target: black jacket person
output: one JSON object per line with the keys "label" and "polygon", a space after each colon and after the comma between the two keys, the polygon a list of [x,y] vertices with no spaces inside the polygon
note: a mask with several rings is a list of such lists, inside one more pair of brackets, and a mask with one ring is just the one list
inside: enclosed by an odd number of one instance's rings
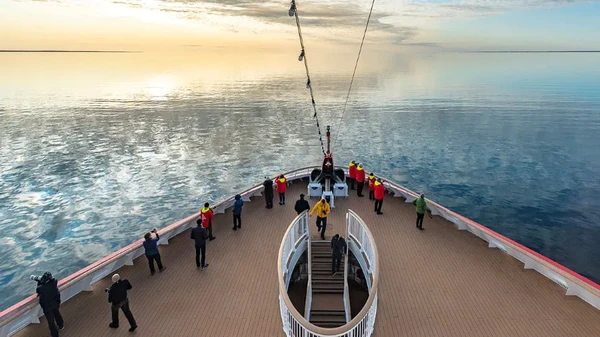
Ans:
{"label": "black jacket person", "polygon": [[299,214],[306,210],[309,210],[310,208],[308,201],[304,199],[304,194],[300,194],[300,199],[296,201],[295,207],[294,208],[297,213],[298,214]]}
{"label": "black jacket person", "polygon": [[338,235],[340,234],[336,234],[331,240],[332,258],[332,274],[336,274],[339,270],[342,256],[347,250],[347,246],[345,240]]}
{"label": "black jacket person", "polygon": [[264,193],[266,205],[266,209],[267,207],[269,209],[273,207],[273,181],[267,177],[264,178],[266,179],[263,184],[264,188]]}
{"label": "black jacket person", "polygon": [[[206,230],[202,226],[202,220],[198,218],[197,222],[197,226],[191,230],[190,238],[195,241],[195,249],[196,253],[195,258],[197,268],[205,269],[209,266],[205,262],[206,244],[206,240],[208,237]],[[200,252],[201,254],[201,263],[200,260]]]}
{"label": "black jacket person", "polygon": [[35,280],[39,283],[38,284],[36,291],[39,297],[39,303],[47,320],[51,336],[56,337],[60,336],[58,330],[62,330],[64,327],[64,322],[59,310],[61,300],[61,296],[57,284],[57,280],[53,277],[51,273],[47,272],[40,278]]}
{"label": "black jacket person", "polygon": [[130,325],[129,331],[133,331],[138,327],[129,307],[129,302],[127,294],[128,290],[132,289],[132,285],[127,279],[121,280],[119,274],[114,274],[112,277],[113,284],[108,290],[108,301],[111,305],[112,321],[108,326],[112,328],[119,328],[119,319],[118,314],[120,308],[125,315]]}

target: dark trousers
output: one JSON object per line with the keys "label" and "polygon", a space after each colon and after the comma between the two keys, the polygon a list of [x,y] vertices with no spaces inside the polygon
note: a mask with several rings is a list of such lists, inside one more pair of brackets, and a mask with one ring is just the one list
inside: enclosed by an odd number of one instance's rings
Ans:
{"label": "dark trousers", "polygon": [[285,192],[283,193],[279,193],[279,202],[280,204],[284,204],[285,202]]}
{"label": "dark trousers", "polygon": [[369,200],[373,200],[375,199],[374,196],[374,192],[375,191],[371,190],[369,192]]}
{"label": "dark trousers", "polygon": [[129,306],[129,302],[130,301],[126,300],[122,302],[117,304],[113,304],[111,307],[112,315],[112,325],[117,326],[119,325],[119,309],[121,309],[125,315],[131,327],[137,326],[136,322],[130,310]]}
{"label": "dark trousers", "polygon": [[157,264],[159,269],[160,270],[164,269],[161,259],[160,254],[155,254],[157,255],[146,255],[147,258],[149,263],[149,267],[152,274],[156,273],[155,272],[154,262],[155,260]]}
{"label": "dark trousers", "polygon": [[[205,257],[206,247],[205,245],[203,246],[195,246],[196,255],[195,258],[196,263],[197,267],[205,266]],[[200,253],[201,255],[201,262],[200,259]]]}
{"label": "dark trousers", "polygon": [[376,213],[381,213],[382,203],[383,203],[383,199],[379,200],[375,200],[375,207],[374,211],[378,212]]}
{"label": "dark trousers", "polygon": [[418,213],[417,211],[416,227],[418,228],[422,228],[423,224],[424,215],[426,214],[422,213]]}
{"label": "dark trousers", "polygon": [[207,230],[209,239],[210,239],[214,238],[212,234],[212,219],[209,223],[208,227],[206,228]]}
{"label": "dark trousers", "polygon": [[265,194],[265,199],[267,209],[268,208],[272,208],[273,206],[273,195],[272,193],[270,194]]}
{"label": "dark trousers", "polygon": [[362,196],[362,193],[364,185],[364,181],[362,182],[357,182],[357,194],[358,196]]}
{"label": "dark trousers", "polygon": [[42,308],[45,317],[48,323],[49,328],[51,337],[59,337],[59,332],[57,326],[61,328],[65,325],[62,317],[59,311],[59,307],[55,308]]}
{"label": "dark trousers", "polygon": [[340,256],[333,254],[332,255],[332,273],[334,273],[339,272],[341,261],[341,254]]}
{"label": "dark trousers", "polygon": [[321,234],[321,237],[324,241],[325,239],[325,234],[327,223],[327,218],[325,217],[319,217],[317,216],[316,224]]}
{"label": "dark trousers", "polygon": [[347,179],[350,184],[350,189],[353,190],[355,189],[355,183],[356,179],[354,178],[347,178]]}
{"label": "dark trousers", "polygon": [[241,228],[241,214],[233,214],[233,221],[234,227],[232,228]]}

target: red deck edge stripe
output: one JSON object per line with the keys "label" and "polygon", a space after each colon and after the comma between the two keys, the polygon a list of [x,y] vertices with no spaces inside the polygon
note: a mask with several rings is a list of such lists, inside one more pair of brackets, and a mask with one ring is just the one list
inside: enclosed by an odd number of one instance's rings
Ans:
{"label": "red deck edge stripe", "polygon": [[[600,291],[600,285],[576,272],[553,260],[521,244],[503,235],[498,233],[479,223],[444,207],[433,201],[428,199],[429,202],[451,214],[487,233],[492,235],[499,239],[517,247],[555,267],[563,271]],[[403,186],[392,183],[409,194],[415,197],[419,195]],[[390,179],[385,181],[389,183]]]}
{"label": "red deck edge stripe", "polygon": [[[431,203],[440,208],[480,229],[501,239],[541,259],[559,269],[582,281],[600,291],[600,285],[570,269],[512,240],[468,218],[454,212],[428,199]],[[142,243],[143,239],[139,239],[133,243],[101,259],[74,273],[59,281],[58,285],[60,286],[65,284],[76,278],[82,274],[102,264],[116,256],[137,249]],[[0,312],[0,320],[12,312],[31,304],[38,298],[35,294],[28,297],[14,305]],[[158,234],[161,234],[181,225],[181,224],[199,216],[199,213],[195,213],[160,230]],[[396,187],[400,188],[409,194],[416,197],[416,193],[401,185],[392,183]],[[315,167],[305,167],[284,173],[286,175]],[[257,185],[237,194],[243,194],[261,185]],[[216,205],[226,202],[234,198],[230,197],[218,202]],[[393,181],[392,180],[379,176],[377,176],[389,183]]]}
{"label": "red deck edge stripe", "polygon": [[[62,279],[58,283],[59,287],[75,279],[81,275],[114,258],[115,257],[137,249],[141,246],[143,239],[139,239],[132,243],[105,257]],[[8,308],[0,312],[0,320],[11,313],[29,305],[37,305],[37,295],[33,294]],[[199,216],[199,212],[198,212],[174,223],[158,231],[160,236],[161,235],[177,227],[186,222],[190,221],[194,218]],[[284,175],[288,175],[315,167],[310,167],[305,167],[285,172]],[[263,185],[259,184],[245,190],[237,194],[244,194]],[[234,199],[234,197],[230,197],[217,202],[214,207]],[[4,326],[5,322],[0,322],[0,326]],[[277,177],[273,177],[274,180]]]}

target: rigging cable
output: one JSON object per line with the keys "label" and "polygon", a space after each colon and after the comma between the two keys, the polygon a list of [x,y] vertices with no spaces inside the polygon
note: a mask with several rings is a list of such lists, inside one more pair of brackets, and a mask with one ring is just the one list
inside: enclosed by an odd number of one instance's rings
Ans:
{"label": "rigging cable", "polygon": [[305,69],[306,69],[307,81],[306,87],[310,90],[311,99],[314,112],[313,118],[315,118],[319,136],[319,138],[323,155],[325,155],[325,149],[323,141],[322,136],[320,125],[318,118],[317,110],[313,92],[311,82],[307,61],[301,28],[295,0],[291,0],[291,6],[289,10],[289,16],[295,16],[296,23],[301,47],[301,53],[298,58],[299,61],[304,61]]}
{"label": "rigging cable", "polygon": [[[342,112],[338,126],[342,127],[341,126],[343,120],[352,86],[357,68],[361,54],[366,35],[370,21],[375,1],[376,0],[372,0],[372,2],[370,10],[362,39],[359,50],[354,69],[350,83],[347,95]],[[340,133],[338,129],[333,145],[335,146]]]}

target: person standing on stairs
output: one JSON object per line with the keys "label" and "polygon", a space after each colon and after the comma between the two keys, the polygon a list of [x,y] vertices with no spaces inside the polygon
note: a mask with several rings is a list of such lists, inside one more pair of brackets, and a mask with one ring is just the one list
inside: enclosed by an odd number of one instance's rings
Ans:
{"label": "person standing on stairs", "polygon": [[385,188],[381,179],[382,178],[378,178],[376,182],[375,180],[374,187],[375,208],[374,211],[379,215],[383,214],[381,211],[381,209],[384,197],[385,192]]}
{"label": "person standing on stairs", "polygon": [[363,168],[362,164],[359,163],[357,166],[356,171],[357,194],[358,197],[362,197],[364,196],[362,193],[364,185],[365,177],[365,172]]}
{"label": "person standing on stairs", "polygon": [[[195,250],[196,254],[195,256],[195,260],[197,268],[201,268],[204,270],[209,266],[205,262],[206,244],[206,240],[208,237],[206,230],[202,226],[202,219],[197,219],[197,227],[192,229],[191,232],[190,238],[195,241]],[[200,252],[201,254],[201,262],[200,259]]]}
{"label": "person standing on stairs", "polygon": [[235,201],[233,205],[233,230],[241,229],[241,216],[243,204],[243,200],[242,200],[240,195],[238,193],[235,197]]}
{"label": "person standing on stairs", "polygon": [[267,209],[271,209],[273,206],[273,181],[267,177],[265,177],[265,181],[263,182],[264,190],[264,194],[265,198],[266,206]]}
{"label": "person standing on stairs", "polygon": [[285,205],[285,195],[287,184],[287,180],[284,176],[283,173],[277,180],[276,182],[277,186],[277,191],[279,195],[279,204],[281,205]]}
{"label": "person standing on stairs", "polygon": [[[164,272],[165,268],[162,264],[161,258],[158,247],[158,242],[160,238],[158,233],[155,228],[152,232],[146,233],[144,237],[145,240],[143,244],[145,250],[145,254],[148,260],[151,276],[155,274],[154,260],[157,264],[160,272]],[[152,233],[154,233],[156,237],[152,238]]]}
{"label": "person standing on stairs", "polygon": [[347,251],[347,246],[345,240],[338,235],[340,234],[335,234],[331,241],[332,257],[332,276],[335,276],[339,271],[342,257]]}
{"label": "person standing on stairs", "polygon": [[205,203],[203,208],[201,210],[201,218],[203,226],[208,232],[208,236],[210,241],[211,241],[217,238],[212,235],[212,222],[214,215],[214,214],[213,210],[209,207],[209,203]]}
{"label": "person standing on stairs", "polygon": [[296,201],[295,207],[294,208],[297,213],[298,214],[299,214],[306,210],[310,210],[310,207],[308,201],[304,199],[305,194],[300,194],[300,199]]}
{"label": "person standing on stairs", "polygon": [[349,162],[348,176],[348,180],[350,184],[350,189],[353,190],[354,190],[355,183],[356,179],[356,164],[354,160],[353,160]]}
{"label": "person standing on stairs", "polygon": [[330,207],[325,198],[323,198],[314,206],[309,215],[312,216],[316,210],[317,216],[316,225],[321,235],[321,239],[325,241],[325,234],[327,223],[327,217],[330,212]]}
{"label": "person standing on stairs", "polygon": [[[425,213],[427,210],[427,205],[424,196],[424,194],[421,194],[420,197],[414,200],[412,204],[416,206],[417,219],[416,220],[416,227],[420,230],[424,230],[423,225],[423,221]],[[429,212],[429,217],[432,218],[432,216]]]}
{"label": "person standing on stairs", "polygon": [[374,186],[376,179],[374,175],[375,174],[371,172],[368,178],[369,196],[369,200],[375,200],[374,195]]}

